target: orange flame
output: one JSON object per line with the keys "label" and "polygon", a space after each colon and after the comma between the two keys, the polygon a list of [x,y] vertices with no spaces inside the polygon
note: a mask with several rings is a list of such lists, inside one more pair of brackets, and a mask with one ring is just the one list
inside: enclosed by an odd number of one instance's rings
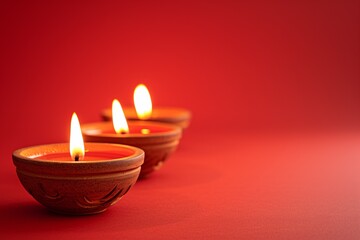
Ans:
{"label": "orange flame", "polygon": [[71,119],[70,138],[70,154],[72,159],[76,161],[84,159],[85,154],[84,143],[80,125],[78,118],[75,112],[74,112]]}
{"label": "orange flame", "polygon": [[129,129],[124,113],[120,103],[117,99],[114,99],[112,103],[112,117],[114,129],[116,133],[129,133]]}
{"label": "orange flame", "polygon": [[151,117],[152,113],[152,103],[150,94],[147,88],[144,84],[139,84],[136,88],[134,92],[134,103],[137,115],[139,119],[144,120],[148,119]]}

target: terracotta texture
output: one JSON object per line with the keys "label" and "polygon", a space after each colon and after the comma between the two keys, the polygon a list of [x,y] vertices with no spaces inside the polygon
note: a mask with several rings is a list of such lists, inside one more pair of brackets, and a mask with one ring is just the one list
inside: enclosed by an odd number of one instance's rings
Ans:
{"label": "terracotta texture", "polygon": [[[158,170],[168,158],[176,149],[179,143],[182,133],[182,129],[175,125],[146,121],[128,121],[130,132],[129,134],[117,134],[114,132],[112,122],[102,122],[86,124],[82,125],[83,136],[85,141],[94,142],[101,142],[125,144],[134,146],[143,149],[145,153],[145,157],[140,174],[140,178],[143,178],[155,170]],[[156,127],[164,127],[168,129],[166,132],[151,133],[149,134],[131,133],[131,127],[151,126]]]}
{"label": "terracotta texture", "polygon": [[53,211],[58,213],[76,215],[82,215],[99,213],[104,211],[110,206],[116,203],[121,197],[127,193],[137,180],[144,157],[144,152],[140,149],[124,145],[93,143],[85,143],[85,148],[90,151],[125,151],[128,155],[117,159],[104,160],[86,161],[86,155],[84,161],[66,161],[33,159],[39,156],[54,153],[69,152],[68,143],[62,143],[60,144],[53,144],[30,147],[17,150],[13,153],[13,161],[20,181],[26,190],[39,202]]}
{"label": "terracotta texture", "polygon": [[[184,129],[188,127],[191,118],[191,114],[188,110],[181,108],[159,107],[153,109],[152,116],[149,120],[150,121],[154,121],[158,122],[175,124],[179,126]],[[123,110],[125,115],[128,120],[139,120],[137,116],[135,108],[131,107],[124,107]],[[112,119],[112,110],[110,109],[104,109],[101,113],[101,115],[104,121],[111,121]]]}

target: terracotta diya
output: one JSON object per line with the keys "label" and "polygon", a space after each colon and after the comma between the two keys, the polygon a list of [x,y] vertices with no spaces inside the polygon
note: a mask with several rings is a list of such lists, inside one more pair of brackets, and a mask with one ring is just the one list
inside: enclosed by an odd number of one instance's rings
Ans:
{"label": "terracotta diya", "polygon": [[86,141],[97,142],[117,143],[135,146],[144,150],[145,154],[144,164],[143,164],[141,169],[140,178],[146,176],[155,170],[158,170],[168,158],[176,149],[179,143],[182,133],[182,129],[176,125],[147,121],[126,121],[123,111],[119,102],[115,99],[112,104],[113,114],[112,112],[113,122],[103,122],[91,123],[82,125],[82,129],[83,135]]}
{"label": "terracotta diya", "polygon": [[[174,124],[178,125],[184,129],[188,127],[190,121],[191,115],[190,111],[182,108],[160,107],[153,108],[151,99],[150,94],[148,90],[145,85],[141,84],[136,87],[134,94],[134,103],[135,107],[124,107],[123,110],[125,115],[128,120],[134,120],[153,121]],[[111,121],[112,117],[112,109],[104,109],[101,113],[103,120],[107,121]]]}
{"label": "terracotta diya", "polygon": [[[144,156],[144,152],[140,149],[135,147],[117,144],[95,143],[87,143],[83,144],[81,135],[80,125],[75,126],[77,117],[73,115],[71,131],[71,136],[70,145],[66,143],[43,145],[24,148],[17,150],[13,153],[13,162],[16,167],[18,177],[23,186],[37,201],[51,210],[58,213],[76,215],[82,215],[99,213],[104,211],[110,206],[114,204],[123,196],[127,193],[136,182],[139,175]],[[75,129],[79,132],[74,134]]]}

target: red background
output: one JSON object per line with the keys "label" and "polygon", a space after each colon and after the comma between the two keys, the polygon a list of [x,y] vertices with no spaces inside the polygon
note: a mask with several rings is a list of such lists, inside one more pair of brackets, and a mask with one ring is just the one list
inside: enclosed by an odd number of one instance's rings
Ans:
{"label": "red background", "polygon": [[[178,1],[4,1],[0,2],[0,42],[1,64],[0,71],[1,137],[0,152],[1,156],[0,179],[1,234],[9,238],[27,238],[46,239],[55,234],[61,238],[78,238],[96,239],[100,236],[118,238],[192,238],[321,239],[360,239],[360,133],[359,129],[360,111],[360,1]],[[179,149],[162,169],[147,180],[140,182],[116,205],[102,215],[79,218],[62,217],[50,214],[35,202],[23,189],[17,179],[11,158],[12,151],[21,147],[39,144],[68,141],[71,113],[76,111],[82,123],[100,120],[99,112],[110,105],[115,96],[125,105],[131,105],[133,88],[139,83],[145,83],[151,92],[154,106],[173,106],[189,108],[193,114],[191,125],[185,133]]]}

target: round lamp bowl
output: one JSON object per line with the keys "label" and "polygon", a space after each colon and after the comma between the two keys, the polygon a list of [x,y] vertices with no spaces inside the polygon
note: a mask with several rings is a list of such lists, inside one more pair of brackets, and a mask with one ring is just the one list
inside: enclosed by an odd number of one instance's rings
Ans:
{"label": "round lamp bowl", "polygon": [[[16,171],[19,179],[24,188],[40,203],[52,211],[57,213],[75,215],[83,215],[100,213],[106,210],[109,206],[113,205],[125,195],[137,181],[144,158],[144,153],[141,149],[130,146],[115,144],[93,143],[85,143],[85,150],[87,151],[83,160],[79,161],[72,161],[70,157],[68,143],[59,143],[29,147],[20,149],[13,152],[13,162],[16,167]],[[56,154],[65,156],[64,159],[58,159]]]}
{"label": "round lamp bowl", "polygon": [[[157,122],[145,121],[127,121],[131,132],[128,134],[116,134],[114,131],[112,122],[101,122],[85,124],[82,125],[82,130],[85,141],[96,142],[101,142],[123,144],[134,146],[143,149],[145,153],[145,157],[140,174],[140,178],[144,178],[154,171],[159,169],[172,153],[176,150],[182,135],[182,129],[178,126],[171,124],[166,124]],[[132,129],[143,129],[141,128],[151,129],[149,134],[132,133]]]}

